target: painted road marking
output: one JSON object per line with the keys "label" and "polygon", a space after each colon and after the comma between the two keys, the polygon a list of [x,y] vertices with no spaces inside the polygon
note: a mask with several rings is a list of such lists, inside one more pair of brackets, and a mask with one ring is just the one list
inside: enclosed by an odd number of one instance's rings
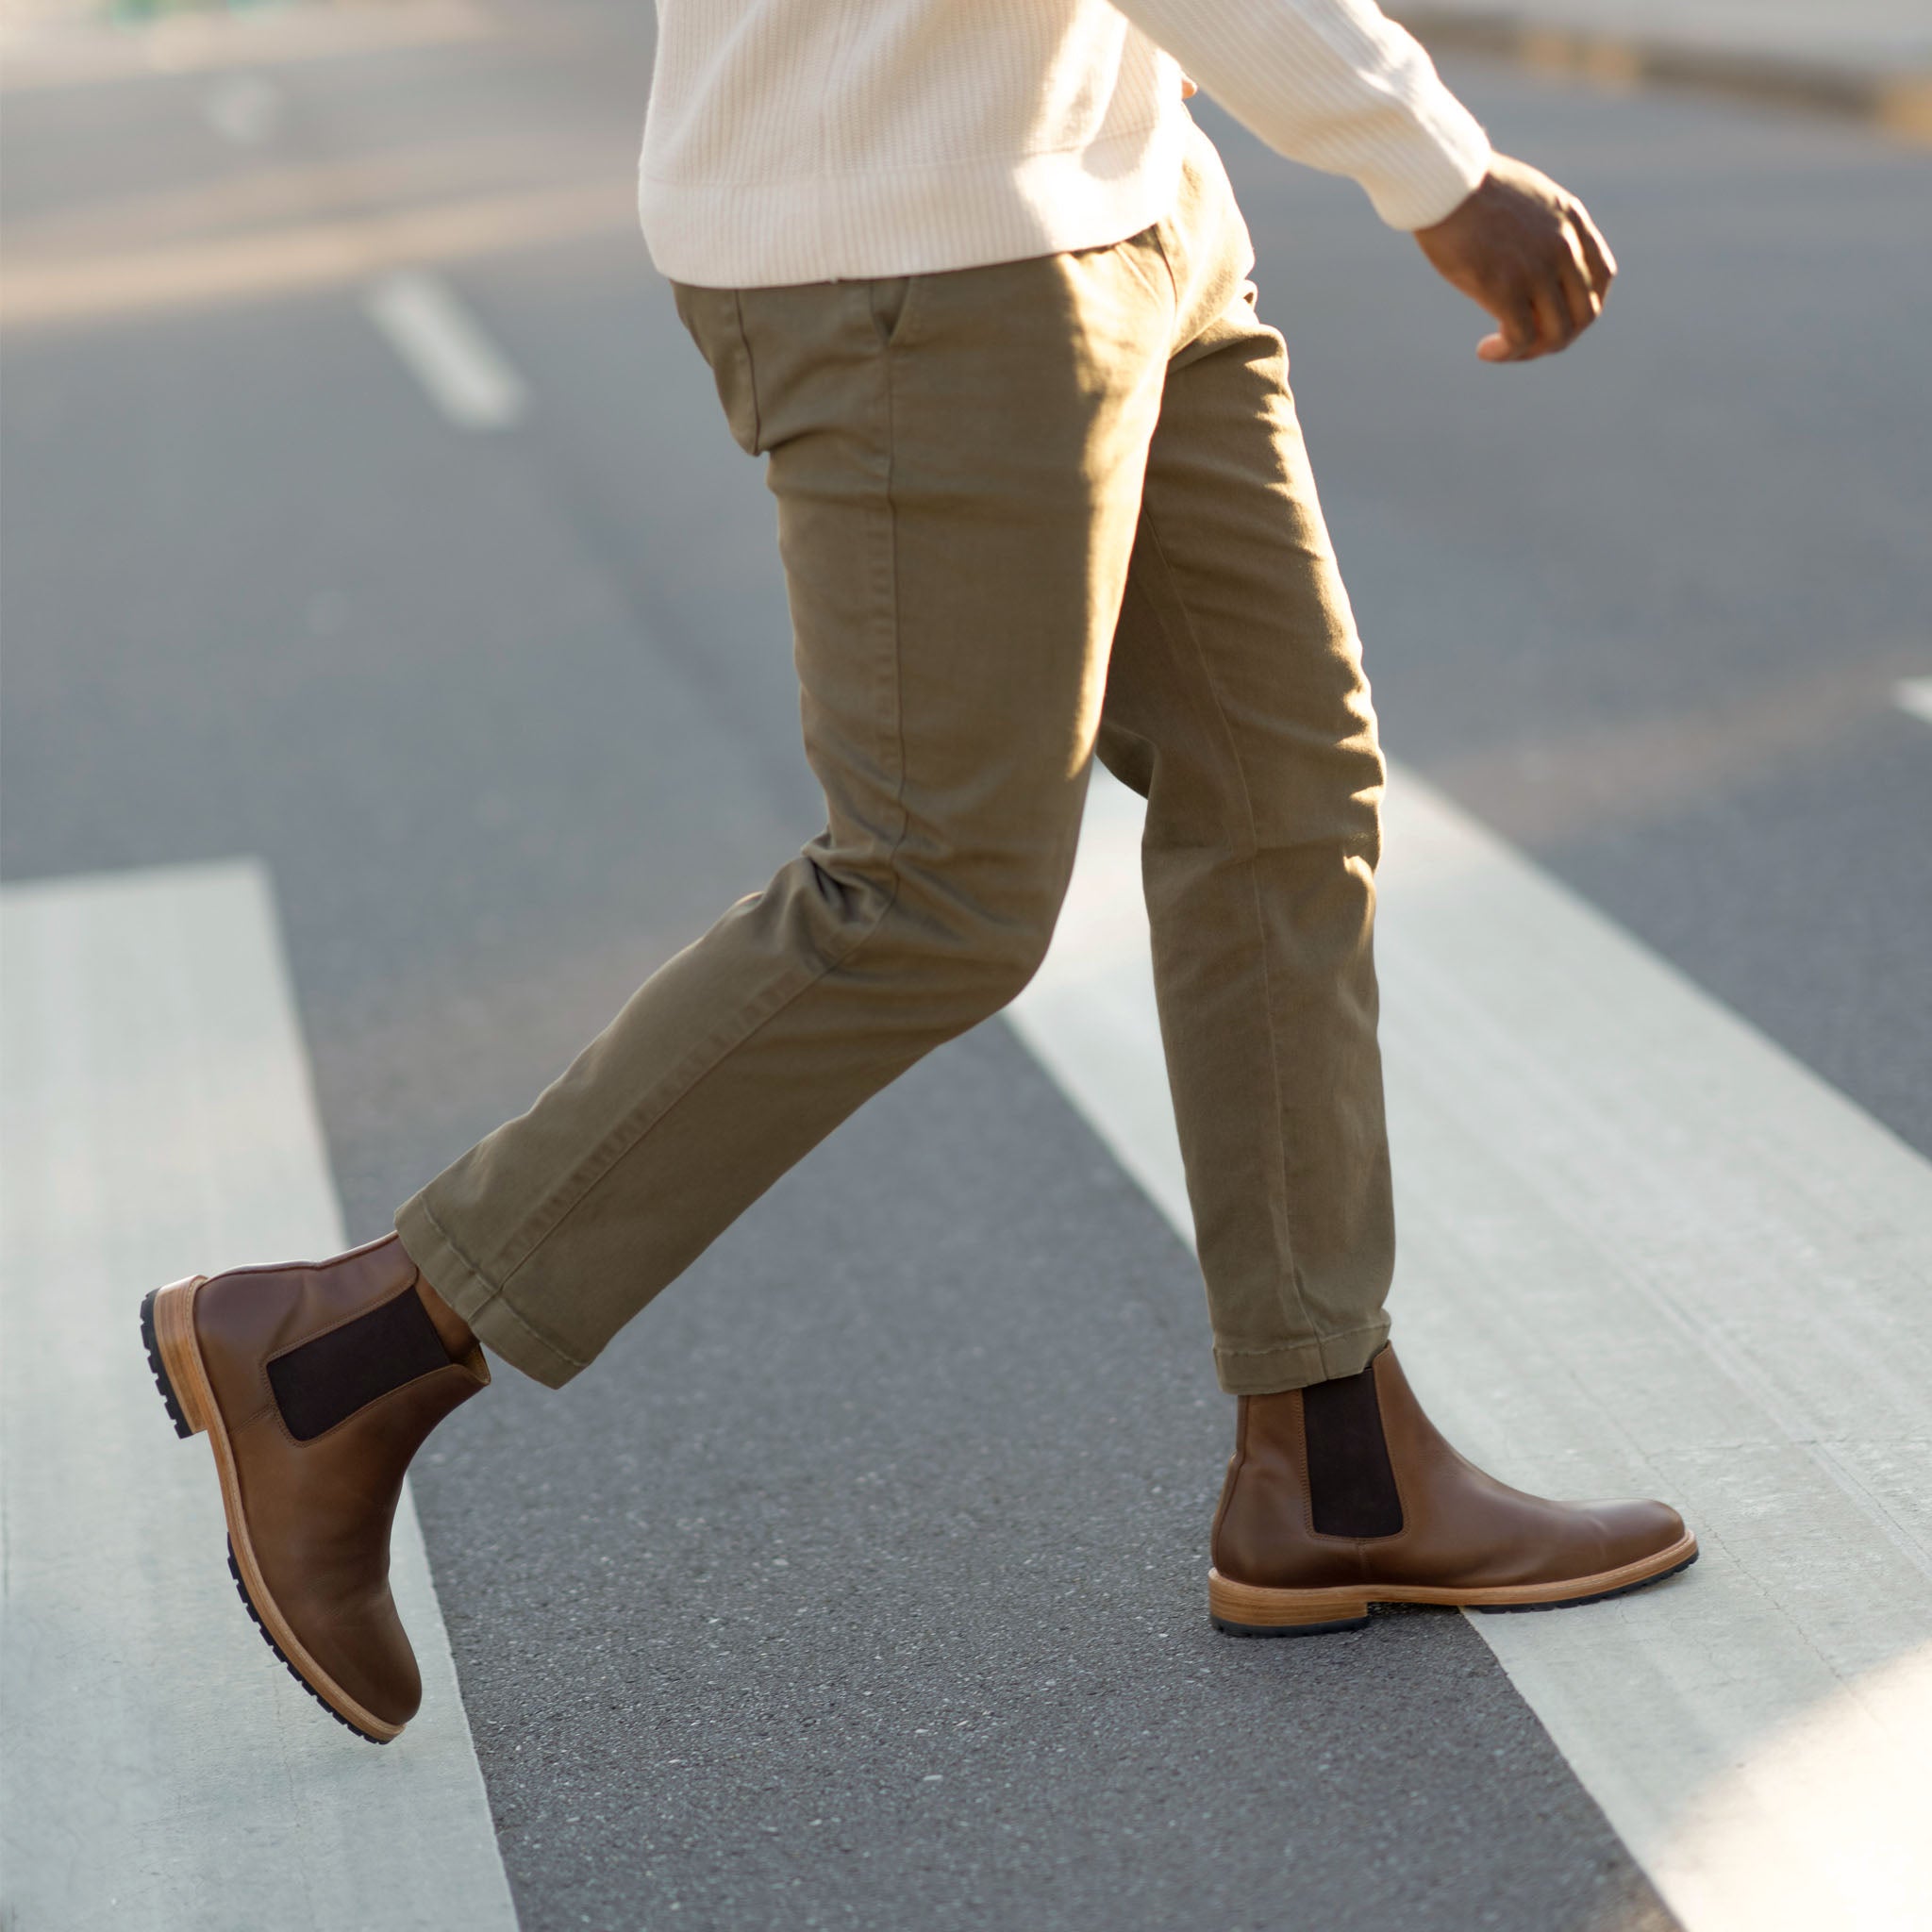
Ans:
{"label": "painted road marking", "polygon": [[[1472,1619],[1688,1932],[1814,1932],[1819,1925],[1925,1926],[1932,1885],[1932,1165],[1412,775],[1397,773],[1390,794],[1380,934],[1385,1047],[1403,1253],[1394,1314],[1406,1367],[1457,1444],[1507,1480],[1560,1495],[1660,1494],[1679,1503],[1701,1536],[1705,1560],[1682,1577],[1625,1600],[1548,1615]],[[1048,962],[1011,1015],[1025,1041],[1185,1238],[1191,1232],[1156,1021],[1139,871],[1140,802],[1102,774],[1091,796],[1074,887]]]}
{"label": "painted road marking", "polygon": [[150,1381],[135,1318],[145,1289],[222,1263],[338,1252],[344,1241],[265,872],[244,861],[12,886],[0,892],[5,1214],[0,1239],[0,1531],[7,1557],[0,1605],[0,1687],[8,1735],[0,1761],[0,1833],[9,1925],[177,1932],[452,1926],[514,1932],[515,1919],[414,1508],[406,1492],[394,1537],[395,1592],[424,1670],[425,1710],[398,1742],[378,1750],[326,1719],[266,1650],[237,1601],[223,1561],[224,1524],[206,1439],[177,1441]]}
{"label": "painted road marking", "polygon": [[1927,723],[1932,724],[1932,676],[1904,679],[1894,686],[1894,700],[1899,708]]}
{"label": "painted road marking", "polygon": [[204,116],[216,134],[238,145],[258,145],[268,140],[280,126],[286,108],[286,95],[274,82],[258,74],[239,73],[222,76],[208,87],[202,99]]}
{"label": "painted road marking", "polygon": [[385,276],[372,286],[364,300],[368,314],[447,418],[456,425],[475,431],[513,427],[526,413],[529,395],[521,378],[441,277],[422,271],[405,270]]}

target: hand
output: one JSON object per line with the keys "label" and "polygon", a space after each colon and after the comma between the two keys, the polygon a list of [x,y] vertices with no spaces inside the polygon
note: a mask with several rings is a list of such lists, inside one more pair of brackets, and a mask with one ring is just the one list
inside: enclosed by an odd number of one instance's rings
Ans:
{"label": "hand", "polygon": [[1518,160],[1496,155],[1483,182],[1446,219],[1417,231],[1415,239],[1437,272],[1495,317],[1500,328],[1478,342],[1477,355],[1490,362],[1523,361],[1561,351],[1599,315],[1616,271],[1614,257],[1580,202],[1541,173]]}

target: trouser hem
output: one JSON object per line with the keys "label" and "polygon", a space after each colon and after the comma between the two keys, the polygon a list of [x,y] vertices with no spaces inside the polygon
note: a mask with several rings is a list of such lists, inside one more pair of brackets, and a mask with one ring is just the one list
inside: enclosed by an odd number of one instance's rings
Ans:
{"label": "trouser hem", "polygon": [[1301,1389],[1322,1381],[1353,1375],[1364,1369],[1388,1340],[1391,1324],[1385,1315],[1370,1324],[1322,1340],[1260,1351],[1215,1348],[1215,1364],[1222,1390],[1232,1394],[1269,1394]]}
{"label": "trouser hem", "polygon": [[587,1365],[537,1330],[514,1307],[503,1291],[489,1280],[451,1240],[419,1193],[397,1210],[394,1224],[406,1253],[438,1295],[465,1321],[489,1350],[514,1368],[546,1387],[559,1390]]}

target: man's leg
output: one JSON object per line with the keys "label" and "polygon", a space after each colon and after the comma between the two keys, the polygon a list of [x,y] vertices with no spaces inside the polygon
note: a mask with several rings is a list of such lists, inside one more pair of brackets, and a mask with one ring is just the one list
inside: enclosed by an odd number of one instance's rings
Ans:
{"label": "man's leg", "polygon": [[482,1341],[541,1381],[563,1382],[789,1165],[905,1066],[1009,999],[1043,952],[1067,878],[1174,322],[1174,289],[1152,237],[1109,249],[905,282],[681,295],[741,442],[768,453],[795,625],[808,750],[827,794],[827,830],[775,879],[657,974],[553,1088],[400,1210],[396,1236],[317,1266],[253,1269],[175,1283],[143,1305],[143,1331],[163,1396],[183,1434],[206,1429],[215,1448],[238,1579],[264,1631],[306,1685],[364,1736],[392,1738],[413,1714],[421,1687],[386,1584],[390,1521],[410,1457],[442,1415],[488,1384]]}
{"label": "man's leg", "polygon": [[1174,298],[1156,248],[1146,243],[894,283],[742,291],[681,291],[681,307],[715,371],[730,420],[746,447],[767,452],[794,624],[807,750],[827,798],[828,829],[770,883],[656,974],[533,1108],[463,1157],[398,1212],[398,1231],[425,1274],[491,1348],[546,1383],[563,1383],[777,1177],[868,1097],[928,1050],[1003,1006],[1037,967],[1063,893],[1158,394]]}
{"label": "man's leg", "polygon": [[1171,363],[1109,677],[1099,753],[1148,803],[1143,861],[1160,1019],[1222,1382],[1236,1393],[1288,1389],[1360,1370],[1385,1341],[1393,1241],[1371,941],[1383,768],[1356,631],[1320,512],[1288,384],[1282,339],[1255,319],[1242,234],[1208,181],[1184,206],[1170,244],[1184,300],[1210,305]]}
{"label": "man's leg", "polygon": [[1202,171],[1168,236],[1184,323],[1148,464],[1139,532],[1110,674],[1101,754],[1149,800],[1144,862],[1161,1020],[1223,1383],[1240,1396],[1237,1440],[1213,1532],[1210,1609],[1223,1627],[1247,1634],[1301,1633],[1360,1624],[1375,1600],[1506,1608],[1584,1601],[1652,1581],[1693,1560],[1697,1545],[1662,1503],[1557,1504],[1513,1491],[1476,1471],[1433,1430],[1384,1341],[1393,1248],[1371,944],[1382,766],[1352,622],[1320,514],[1286,378],[1284,346],[1226,283],[1227,215]]}

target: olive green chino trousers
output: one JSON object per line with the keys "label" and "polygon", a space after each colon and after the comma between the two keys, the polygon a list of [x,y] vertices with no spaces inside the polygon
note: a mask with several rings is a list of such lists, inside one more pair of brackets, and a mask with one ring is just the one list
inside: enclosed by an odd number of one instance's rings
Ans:
{"label": "olive green chino trousers", "polygon": [[909,278],[736,291],[679,288],[679,310],[708,362],[736,440],[767,458],[793,622],[806,750],[826,798],[827,827],[770,882],[656,974],[529,1111],[492,1133],[399,1210],[395,1225],[418,1268],[493,1351],[547,1385],[565,1383],[769,1186],[870,1096],[937,1045],[992,1014],[1021,991],[1044,956],[1071,871],[1092,755],[1148,800],[1143,865],[1163,1040],[1224,1388],[1277,1391],[1359,1370],[1384,1341],[1393,1241],[1371,943],[1383,767],[1357,640],[1296,425],[1282,339],[1256,319],[1248,236],[1212,144],[1197,136],[1172,216],[1117,246]]}

